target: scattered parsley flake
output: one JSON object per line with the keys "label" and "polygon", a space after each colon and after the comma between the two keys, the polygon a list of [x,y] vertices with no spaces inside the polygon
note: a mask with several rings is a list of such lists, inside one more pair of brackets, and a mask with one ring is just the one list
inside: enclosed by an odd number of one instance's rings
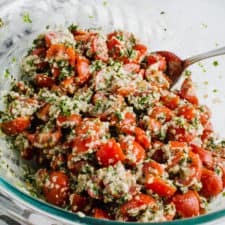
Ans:
{"label": "scattered parsley flake", "polygon": [[94,19],[95,18],[94,15],[89,15],[88,18],[90,19]]}
{"label": "scattered parsley flake", "polygon": [[162,29],[165,31],[167,31],[167,28]]}
{"label": "scattered parsley flake", "polygon": [[223,191],[222,196],[225,197],[225,192],[224,193]]}
{"label": "scattered parsley flake", "polygon": [[215,45],[217,47],[220,45],[216,42]]}
{"label": "scattered parsley flake", "polygon": [[32,23],[32,21],[30,17],[29,13],[24,13],[22,17],[23,18],[23,22],[26,23]]}
{"label": "scattered parsley flake", "polygon": [[49,29],[50,27],[50,25],[46,25],[46,29]]}
{"label": "scattered parsley flake", "polygon": [[218,89],[213,89],[213,92],[216,93],[218,92]]}
{"label": "scattered parsley flake", "polygon": [[4,26],[4,23],[1,17],[0,19],[0,28]]}
{"label": "scattered parsley flake", "polygon": [[185,75],[184,73],[185,77],[188,77],[192,75],[192,72],[189,70],[185,70]]}
{"label": "scattered parsley flake", "polygon": [[119,111],[115,111],[114,113],[115,115],[119,120],[120,122],[123,118],[122,117],[122,115]]}
{"label": "scattered parsley flake", "polygon": [[216,66],[220,65],[219,64],[218,61],[213,61],[213,65]]}
{"label": "scattered parsley flake", "polygon": [[204,23],[200,24],[202,25],[202,27],[206,29],[207,27],[208,29],[208,25]]}
{"label": "scattered parsley flake", "polygon": [[10,74],[9,68],[8,70],[7,68],[4,72],[4,76],[3,74],[4,78],[8,78]]}
{"label": "scattered parsley flake", "polygon": [[202,72],[207,72],[206,69],[205,69],[203,64],[202,63],[198,63],[198,65],[202,70]]}
{"label": "scattered parsley flake", "polygon": [[160,15],[164,15],[165,13],[165,11],[161,11],[160,14]]}
{"label": "scattered parsley flake", "polygon": [[109,1],[104,0],[106,1],[103,1],[103,6],[107,6],[108,2]]}
{"label": "scattered parsley flake", "polygon": [[210,83],[208,81],[204,81],[203,83],[204,85],[208,85]]}
{"label": "scattered parsley flake", "polygon": [[13,56],[12,59],[12,63],[15,63],[17,60],[15,56]]}

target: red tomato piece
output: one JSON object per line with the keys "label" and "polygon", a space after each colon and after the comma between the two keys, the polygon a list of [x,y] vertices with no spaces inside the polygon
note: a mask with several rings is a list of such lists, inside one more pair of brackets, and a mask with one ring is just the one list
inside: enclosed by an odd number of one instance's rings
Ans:
{"label": "red tomato piece", "polygon": [[132,199],[125,203],[121,206],[120,211],[123,216],[129,216],[129,211],[133,209],[143,208],[143,206],[152,206],[156,204],[155,199],[154,199],[149,195],[144,194],[140,193],[132,198]]}
{"label": "red tomato piece", "polygon": [[76,114],[72,114],[68,116],[59,115],[56,121],[57,126],[62,127],[67,126],[72,127],[81,125],[80,124],[82,119],[81,116],[80,116]]}
{"label": "red tomato piece", "polygon": [[200,118],[199,118],[202,125],[204,125],[208,123],[209,119],[210,119],[212,114],[210,109],[205,105],[201,105],[199,108],[200,114]]}
{"label": "red tomato piece", "polygon": [[205,125],[201,138],[201,139],[203,142],[208,139],[213,132],[213,126],[211,122],[209,120]]}
{"label": "red tomato piece", "polygon": [[213,171],[205,168],[203,168],[202,171],[202,175],[201,179],[202,185],[201,193],[204,197],[208,198],[217,196],[219,193],[223,191],[223,185],[222,178]]}
{"label": "red tomato piece", "polygon": [[106,42],[102,36],[98,34],[93,34],[93,36],[92,34],[90,38],[91,40],[91,52],[94,56],[96,60],[102,60],[103,62],[107,62],[109,57],[108,54],[108,50]]}
{"label": "red tomato piece", "polygon": [[161,96],[160,100],[162,101],[164,105],[173,110],[177,108],[180,102],[180,98],[179,96],[174,94],[170,94],[170,92],[166,92],[167,94]]}
{"label": "red tomato piece", "polygon": [[41,88],[45,87],[50,88],[55,84],[54,80],[50,77],[46,75],[42,74],[38,74],[37,76],[36,74],[35,81],[37,86]]}
{"label": "red tomato piece", "polygon": [[165,180],[158,176],[156,176],[152,174],[147,174],[146,177],[146,181],[145,185],[146,189],[149,189],[158,194],[159,196],[164,197],[169,197],[173,196],[176,191],[176,187],[169,183]]}
{"label": "red tomato piece", "polygon": [[152,111],[150,115],[153,118],[159,121],[163,120],[162,121],[164,122],[165,120],[166,122],[171,120],[174,115],[172,111],[170,109],[165,106],[155,106]]}
{"label": "red tomato piece", "polygon": [[38,48],[33,49],[31,53],[32,55],[36,55],[41,57],[45,57],[46,53],[46,48],[42,47],[38,47]]}
{"label": "red tomato piece", "polygon": [[110,217],[106,211],[99,208],[94,208],[93,213],[94,211],[93,215],[95,218],[102,219],[110,220]]}
{"label": "red tomato piece", "polygon": [[148,121],[147,122],[148,130],[150,130],[151,134],[152,136],[153,134],[153,137],[158,135],[160,132],[162,125],[159,121],[153,118],[149,117]]}
{"label": "red tomato piece", "polygon": [[179,183],[183,184],[184,185],[190,185],[194,178],[195,178],[199,181],[201,180],[202,172],[202,163],[200,159],[198,154],[196,154],[191,151],[189,151],[188,157],[189,155],[189,159],[188,163],[187,168],[189,171],[188,175],[184,177],[178,178]]}
{"label": "red tomato piece", "polygon": [[183,116],[185,118],[189,121],[193,120],[196,116],[196,112],[194,107],[190,105],[184,105],[180,107],[179,106],[178,112],[178,116]]}
{"label": "red tomato piece", "polygon": [[39,119],[45,122],[47,122],[49,118],[49,112],[51,105],[52,104],[47,103],[45,104],[38,110],[36,114],[38,118]]}
{"label": "red tomato piece", "polygon": [[135,132],[136,141],[140,144],[146,149],[150,148],[151,146],[151,142],[150,137],[148,137],[145,131],[138,127],[135,127],[134,134]]}
{"label": "red tomato piece", "polygon": [[83,56],[79,56],[81,55],[77,56],[77,67],[76,65],[77,73],[77,80],[79,84],[83,84],[89,79],[91,74],[90,73],[89,69],[90,63],[88,59]]}
{"label": "red tomato piece", "polygon": [[184,194],[175,194],[172,199],[172,202],[175,204],[177,213],[183,217],[186,218],[196,216],[198,216],[200,212],[200,205],[198,196],[196,192],[191,190],[190,190]]}
{"label": "red tomato piece", "polygon": [[124,70],[130,73],[138,73],[140,70],[140,65],[135,63],[126,63],[128,64],[124,64],[123,67]]}
{"label": "red tomato piece", "polygon": [[106,144],[103,144],[97,152],[96,155],[98,161],[100,165],[105,166],[113,165],[117,163],[119,161],[124,161],[125,157],[125,156],[120,146],[115,140],[114,138],[110,139],[109,139]]}
{"label": "red tomato piece", "polygon": [[68,200],[69,184],[69,180],[66,174],[62,172],[58,171],[52,171],[51,173],[50,171],[49,177],[46,181],[43,188],[43,191],[46,201],[52,204],[59,206],[65,206]]}
{"label": "red tomato piece", "polygon": [[213,161],[212,152],[206,150],[193,144],[191,145],[192,149],[193,152],[198,154],[202,162],[206,167],[211,168],[213,167]]}
{"label": "red tomato piece", "polygon": [[88,203],[88,199],[85,197],[76,193],[72,193],[74,194],[71,194],[69,198],[71,207],[71,209],[73,212],[82,211],[86,211],[84,210]]}
{"label": "red tomato piece", "polygon": [[162,176],[164,174],[164,170],[163,166],[159,163],[153,160],[152,160],[148,162],[145,162],[143,165],[143,172],[145,175],[145,176],[149,174],[149,173],[152,174],[159,176]]}
{"label": "red tomato piece", "polygon": [[118,127],[120,128],[122,132],[126,134],[131,134],[131,136],[134,132],[134,127],[136,124],[136,118],[135,114],[130,112],[126,112],[124,115],[124,118],[118,123]]}
{"label": "red tomato piece", "polygon": [[18,117],[18,118],[8,121],[1,123],[0,126],[3,132],[7,134],[8,135],[16,135],[24,131],[28,128],[29,128],[30,124],[30,118],[28,117]]}
{"label": "red tomato piece", "polygon": [[180,93],[182,98],[186,99],[186,100],[195,105],[198,105],[198,98],[197,98],[195,89],[192,81],[191,78],[186,78],[183,83],[181,87]]}
{"label": "red tomato piece", "polygon": [[147,47],[141,44],[137,44],[134,46],[134,50],[136,50],[136,51],[137,56],[135,60],[137,63],[140,63],[143,59],[145,56],[147,51]]}
{"label": "red tomato piece", "polygon": [[133,165],[134,166],[141,162],[145,159],[146,155],[144,148],[138,143],[139,142],[134,141],[130,143],[128,143],[124,140],[120,142],[120,145],[122,149],[125,153],[126,155],[126,159],[125,161],[129,164]]}

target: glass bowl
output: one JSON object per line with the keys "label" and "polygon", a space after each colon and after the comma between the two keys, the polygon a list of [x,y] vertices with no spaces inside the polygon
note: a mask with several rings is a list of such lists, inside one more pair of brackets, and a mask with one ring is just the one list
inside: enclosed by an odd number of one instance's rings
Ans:
{"label": "glass bowl", "polygon": [[[173,0],[168,1],[160,0],[128,0],[124,1],[116,0],[43,0],[36,1],[25,0],[0,0],[0,74],[0,107],[3,107],[3,96],[10,86],[10,79],[17,79],[19,63],[35,37],[49,26],[60,25],[67,26],[72,23],[88,28],[102,28],[104,32],[109,32],[115,29],[121,29],[133,32],[141,41],[149,47],[150,51],[159,50],[167,50],[172,51],[183,58],[225,45],[225,30],[221,29],[221,24],[225,19],[224,9],[225,2],[221,0],[213,1],[208,0],[202,1],[191,0],[187,1]],[[9,149],[5,140],[1,136],[0,141],[0,191],[19,207],[23,205],[26,209],[26,213],[43,215],[64,224],[85,224],[92,225],[103,224],[102,220],[89,217],[82,217],[50,205],[31,196],[26,190],[23,178],[24,171],[28,165],[14,152]],[[212,109],[213,116],[212,121],[216,131],[221,137],[225,137],[224,129],[225,125],[225,94],[224,90],[225,78],[225,56],[215,57],[190,67],[201,103],[206,104]],[[193,218],[159,223],[163,224],[196,224],[222,221],[225,216],[225,200],[220,195],[210,207],[210,212],[205,215]],[[8,208],[10,214],[16,216],[15,208],[6,204],[4,208]],[[122,222],[104,221],[106,225],[122,225]],[[12,77],[6,77],[4,71],[8,69]],[[126,223],[130,224],[142,224],[140,223]]]}

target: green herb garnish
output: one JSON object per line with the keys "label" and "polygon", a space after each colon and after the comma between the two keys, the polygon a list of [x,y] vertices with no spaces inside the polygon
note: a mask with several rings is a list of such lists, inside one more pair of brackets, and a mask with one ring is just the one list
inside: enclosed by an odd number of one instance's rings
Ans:
{"label": "green herb garnish", "polygon": [[218,66],[219,65],[218,61],[213,61],[213,66]]}
{"label": "green herb garnish", "polygon": [[8,78],[10,76],[10,72],[9,69],[6,69],[4,72],[3,76],[5,77],[3,78]]}
{"label": "green herb garnish", "polygon": [[22,17],[23,18],[23,22],[26,23],[32,23],[32,21],[30,17],[29,13],[24,13]]}

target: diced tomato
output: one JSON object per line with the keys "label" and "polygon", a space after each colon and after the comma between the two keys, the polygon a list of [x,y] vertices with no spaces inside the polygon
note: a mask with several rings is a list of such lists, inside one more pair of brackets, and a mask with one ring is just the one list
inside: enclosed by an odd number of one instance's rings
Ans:
{"label": "diced tomato", "polygon": [[60,69],[59,68],[51,67],[51,72],[54,79],[57,79],[60,74]]}
{"label": "diced tomato", "polygon": [[49,112],[51,105],[52,104],[47,103],[45,104],[38,110],[36,114],[38,118],[39,119],[45,122],[47,122],[49,118]]}
{"label": "diced tomato", "polygon": [[165,71],[167,66],[166,63],[166,61],[164,57],[158,54],[151,54],[147,56],[147,62],[148,66],[150,66],[156,63],[159,63],[158,69],[161,71]]}
{"label": "diced tomato", "polygon": [[147,136],[145,131],[138,127],[136,127],[134,131],[136,139],[136,141],[140,144],[146,149],[150,148],[151,144],[151,142],[150,137]]}
{"label": "diced tomato", "polygon": [[80,116],[76,114],[72,114],[68,116],[59,115],[57,118],[56,122],[57,126],[62,127],[67,125],[68,123],[68,126],[72,127],[80,125],[82,119],[81,116]]}
{"label": "diced tomato", "polygon": [[91,53],[95,56],[93,57],[97,60],[102,60],[103,62],[107,62],[109,57],[108,54],[108,50],[106,42],[106,40],[104,40],[103,36],[102,36],[99,34],[94,34],[90,36],[91,46]]}
{"label": "diced tomato", "polygon": [[71,47],[66,47],[65,45],[61,44],[53,44],[47,51],[47,55],[46,55],[48,59],[52,58],[53,57],[58,59],[56,60],[68,60],[68,61],[71,66],[75,66],[76,55],[74,49]]}
{"label": "diced tomato", "polygon": [[190,105],[184,105],[180,107],[179,106],[178,112],[178,116],[183,116],[185,118],[189,121],[193,120],[196,116],[196,112],[194,107]]}
{"label": "diced tomato", "polygon": [[121,130],[123,132],[126,134],[133,134],[134,132],[134,127],[136,124],[136,118],[135,114],[130,112],[126,112],[124,115],[124,117],[118,124],[118,126]]}
{"label": "diced tomato", "polygon": [[164,121],[166,122],[169,121],[173,118],[174,114],[173,113],[170,109],[165,106],[155,106],[152,111],[150,115],[153,118],[159,121],[163,120],[161,121],[165,122]]}
{"label": "diced tomato", "polygon": [[54,155],[51,161],[50,165],[53,170],[56,170],[61,168],[65,163],[65,158],[63,154],[59,153],[59,154]]}
{"label": "diced tomato", "polygon": [[144,148],[138,143],[139,142],[134,141],[130,143],[131,142],[127,142],[124,140],[120,142],[120,145],[122,149],[125,153],[126,154],[126,158],[125,162],[134,166],[141,162],[145,159],[146,155]]}
{"label": "diced tomato", "polygon": [[171,81],[169,77],[166,74],[162,73],[156,73],[154,72],[152,73],[151,69],[146,69],[145,74],[146,79],[149,81],[151,85],[157,88],[168,89],[170,86]]}
{"label": "diced tomato", "polygon": [[180,97],[178,95],[174,94],[173,95],[168,92],[166,92],[165,95],[162,95],[160,100],[164,103],[164,105],[173,110],[179,105],[180,101]]}
{"label": "diced tomato", "polygon": [[149,173],[149,174],[146,175],[146,181],[145,185],[146,189],[149,189],[158,194],[159,196],[164,197],[169,197],[173,196],[176,191],[176,187],[169,183],[167,181],[160,177]]}
{"label": "diced tomato", "polygon": [[77,68],[76,66],[77,72],[77,80],[79,84],[83,84],[89,79],[91,74],[90,73],[89,69],[90,63],[88,59],[84,57],[79,55],[78,57],[77,55]]}
{"label": "diced tomato", "polygon": [[183,83],[181,87],[180,93],[182,98],[186,99],[186,100],[195,105],[198,105],[198,98],[197,98],[195,89],[192,81],[191,78],[186,78]]}
{"label": "diced tomato", "polygon": [[3,122],[0,125],[0,126],[3,132],[7,134],[8,135],[16,135],[26,130],[30,126],[30,122],[31,122],[29,117],[19,117],[17,118],[9,121]]}
{"label": "diced tomato", "polygon": [[150,173],[158,176],[162,176],[164,173],[164,169],[162,165],[157,162],[153,160],[152,160],[148,162],[145,162],[143,165],[143,172],[145,175],[145,176],[149,174]]}
{"label": "diced tomato", "polygon": [[113,165],[117,163],[119,161],[124,161],[125,157],[125,156],[120,146],[115,140],[114,138],[110,139],[109,139],[106,144],[103,144],[97,152],[96,155],[98,161],[100,165],[105,166]]}
{"label": "diced tomato", "polygon": [[54,32],[50,32],[45,35],[45,39],[46,47],[50,47],[52,43],[52,39],[56,37],[57,35],[58,34]]}
{"label": "diced tomato", "polygon": [[202,174],[201,178],[202,186],[201,193],[204,197],[208,198],[217,196],[223,189],[223,185],[222,178],[213,171],[205,168],[202,169]]}
{"label": "diced tomato", "polygon": [[171,150],[178,149],[183,149],[187,147],[187,144],[185,142],[175,141],[170,141],[169,144],[169,146]]}
{"label": "diced tomato", "polygon": [[213,126],[211,122],[209,120],[205,125],[203,132],[201,136],[201,139],[203,142],[208,139],[213,132]]}
{"label": "diced tomato", "polygon": [[137,57],[135,58],[135,62],[140,63],[143,59],[145,56],[147,51],[147,47],[141,44],[137,44],[134,46],[134,50],[136,50]]}
{"label": "diced tomato", "polygon": [[167,132],[167,137],[168,135],[169,140],[176,140],[182,142],[188,142],[188,143],[192,141],[196,136],[196,131],[195,129],[191,130],[190,130],[186,128],[190,125],[188,124],[187,123],[182,126],[170,127],[169,128]]}
{"label": "diced tomato", "polygon": [[212,152],[206,150],[196,145],[193,144],[191,145],[192,149],[193,152],[198,154],[202,162],[206,167],[211,168],[213,167],[213,161]]}
{"label": "diced tomato", "polygon": [[65,206],[68,200],[69,184],[69,180],[66,174],[62,172],[58,171],[52,171],[51,173],[50,171],[49,177],[46,181],[43,188],[43,191],[46,201],[52,204],[59,206]]}
{"label": "diced tomato", "polygon": [[109,220],[110,218],[110,217],[107,212],[99,208],[94,208],[93,212],[94,210],[94,215],[92,215],[96,218],[100,219],[104,219]]}
{"label": "diced tomato", "polygon": [[178,178],[178,182],[184,185],[188,185],[191,184],[194,178],[198,180],[196,181],[200,181],[201,180],[202,172],[202,163],[200,159],[198,154],[196,154],[191,151],[189,151],[188,158],[189,156],[187,163],[187,170],[190,172],[184,177],[182,177]]}
{"label": "diced tomato", "polygon": [[148,129],[150,130],[151,134],[152,136],[153,134],[153,137],[159,134],[162,126],[160,122],[157,120],[153,118],[149,117],[148,121],[147,122]]}
{"label": "diced tomato", "polygon": [[55,84],[54,80],[50,77],[46,75],[42,74],[38,74],[37,76],[36,74],[35,81],[37,86],[41,88],[45,87],[50,88]]}
{"label": "diced tomato", "polygon": [[64,91],[70,94],[73,94],[76,88],[75,85],[75,80],[74,76],[70,76],[64,79],[64,80],[60,82],[60,88]]}
{"label": "diced tomato", "polygon": [[125,203],[121,206],[120,211],[123,216],[130,216],[129,211],[133,209],[143,208],[145,206],[152,206],[156,204],[155,199],[154,199],[149,195],[144,194],[140,193],[132,198],[132,199]]}
{"label": "diced tomato", "polygon": [[81,211],[85,211],[85,207],[86,207],[88,203],[88,199],[84,196],[80,195],[76,193],[72,193],[74,194],[71,194],[69,198],[71,207],[71,210],[74,212]]}
{"label": "diced tomato", "polygon": [[33,49],[31,53],[32,55],[36,55],[41,57],[45,57],[46,53],[46,48],[42,47],[38,47],[38,48]]}
{"label": "diced tomato", "polygon": [[138,73],[140,70],[140,65],[135,63],[126,63],[128,64],[124,64],[123,67],[124,70],[130,73]]}
{"label": "diced tomato", "polygon": [[211,117],[212,114],[210,109],[206,105],[202,105],[199,107],[200,117],[201,118],[199,118],[202,125],[204,125],[208,122]]}
{"label": "diced tomato", "polygon": [[172,202],[175,204],[177,213],[183,217],[186,218],[196,216],[198,216],[200,212],[200,206],[199,199],[196,192],[191,190],[190,190],[184,194],[175,194],[172,199]]}
{"label": "diced tomato", "polygon": [[32,143],[34,147],[41,149],[44,148],[49,148],[53,147],[58,144],[61,138],[62,134],[60,129],[56,129],[56,130],[47,131],[37,132],[36,133],[34,137],[33,143]]}

